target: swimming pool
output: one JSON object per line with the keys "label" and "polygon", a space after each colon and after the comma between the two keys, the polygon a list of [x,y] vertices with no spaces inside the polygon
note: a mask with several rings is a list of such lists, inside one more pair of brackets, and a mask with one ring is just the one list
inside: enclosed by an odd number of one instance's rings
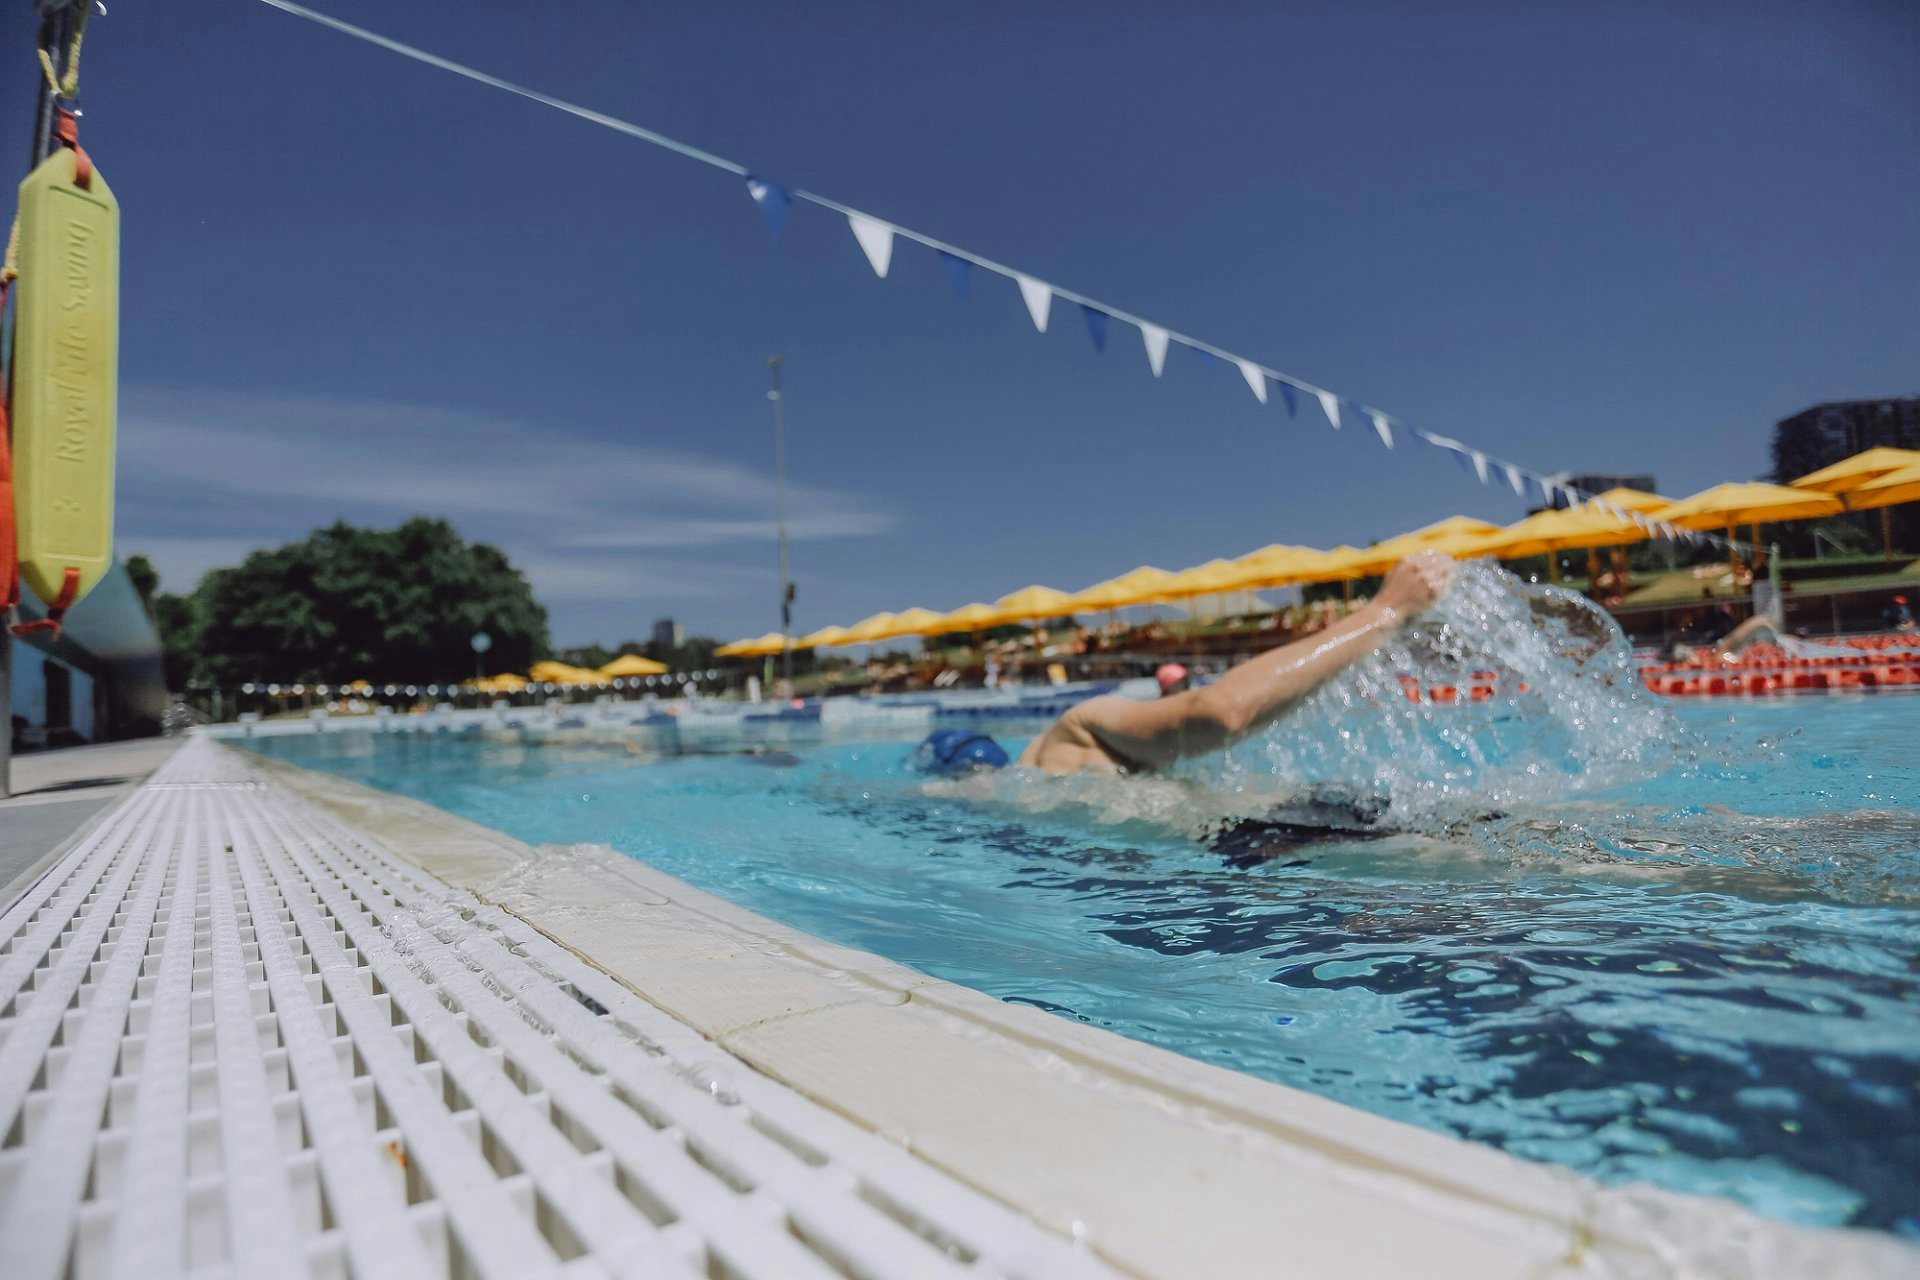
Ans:
{"label": "swimming pool", "polygon": [[[1920,754],[1912,744],[1920,697],[1882,696],[1666,706],[1629,687],[1589,701],[1568,693],[1553,725],[1510,704],[1392,709],[1386,675],[1338,686],[1288,730],[1178,779],[990,778],[931,784],[905,767],[913,731],[858,730],[856,741],[804,724],[764,726],[749,739],[635,730],[628,741],[537,745],[452,734],[333,734],[255,740],[255,750],[413,796],[537,844],[605,843],[778,920],[984,991],[1370,1110],[1616,1181],[1730,1196],[1781,1219],[1920,1231]],[[1394,775],[1394,829],[1299,842],[1235,829],[1226,819],[1288,803],[1274,778]],[[1359,744],[1371,726],[1392,722],[1388,740]],[[1002,729],[1010,746],[1038,725]]]}

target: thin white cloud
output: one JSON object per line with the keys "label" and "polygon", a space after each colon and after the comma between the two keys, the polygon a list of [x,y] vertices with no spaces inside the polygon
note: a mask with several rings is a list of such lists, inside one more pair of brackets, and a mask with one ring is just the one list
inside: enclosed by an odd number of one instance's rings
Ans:
{"label": "thin white cloud", "polygon": [[[124,395],[120,440],[123,479],[118,542],[124,554],[140,550],[152,557],[169,589],[186,590],[208,569],[235,563],[249,550],[295,538],[335,518],[386,524],[418,513],[449,518],[467,537],[495,543],[525,572],[544,602],[631,600],[637,614],[679,601],[696,601],[764,587],[764,573],[697,557],[774,542],[774,489],[770,469],[629,441],[611,441],[437,406],[129,388]],[[789,535],[794,541],[877,536],[895,527],[893,514],[860,495],[810,485],[788,486]],[[556,635],[570,630],[556,609]]]}

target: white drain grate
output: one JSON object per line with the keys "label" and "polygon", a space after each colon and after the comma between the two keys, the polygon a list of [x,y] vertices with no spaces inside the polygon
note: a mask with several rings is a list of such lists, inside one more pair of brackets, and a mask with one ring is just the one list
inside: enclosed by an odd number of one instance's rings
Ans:
{"label": "white drain grate", "polygon": [[210,742],[189,744],[0,918],[0,1273],[10,1280],[105,1276],[519,1277],[552,1273],[743,1280],[1111,1276],[1098,1259],[750,1068],[525,925],[409,868]]}

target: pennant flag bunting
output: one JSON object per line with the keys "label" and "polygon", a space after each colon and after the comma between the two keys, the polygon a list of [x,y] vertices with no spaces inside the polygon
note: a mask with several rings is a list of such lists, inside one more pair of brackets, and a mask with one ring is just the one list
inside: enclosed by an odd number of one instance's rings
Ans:
{"label": "pennant flag bunting", "polygon": [[1201,361],[1206,369],[1211,373],[1217,373],[1220,368],[1220,361],[1212,352],[1197,346],[1189,347]]}
{"label": "pennant flag bunting", "polygon": [[937,254],[952,283],[957,297],[963,299],[969,295],[972,264],[966,259],[940,249]]}
{"label": "pennant flag bunting", "polygon": [[894,235],[892,227],[859,213],[849,213],[848,220],[851,228],[877,276],[883,279],[887,276],[892,255]]}
{"label": "pennant flag bunting", "polygon": [[1103,353],[1105,349],[1110,318],[1107,312],[1082,303],[1081,308],[1091,340],[1096,350]]}
{"label": "pennant flag bunting", "polygon": [[769,228],[772,239],[777,240],[782,232],[793,197],[791,190],[750,175],[746,180],[749,194],[759,208]]}
{"label": "pennant flag bunting", "polygon": [[1489,460],[1487,454],[1474,449],[1471,453],[1474,471],[1479,482],[1484,485],[1490,476],[1488,468]]}
{"label": "pennant flag bunting", "polygon": [[1384,415],[1373,411],[1370,415],[1374,427],[1384,446],[1391,450],[1394,446],[1394,440],[1391,425]]}
{"label": "pennant flag bunting", "polygon": [[1047,328],[1053,294],[1051,289],[1046,283],[1030,277],[1016,273],[1015,279],[1037,331],[1044,333]]}
{"label": "pennant flag bunting", "polygon": [[1266,376],[1259,366],[1246,359],[1238,359],[1237,364],[1251,390],[1262,405],[1268,403],[1268,393],[1266,383]]}
{"label": "pennant flag bunting", "polygon": [[1332,426],[1339,430],[1342,426],[1338,397],[1329,391],[1317,391],[1316,395],[1325,415]]}
{"label": "pennant flag bunting", "polygon": [[1503,465],[1503,470],[1510,487],[1516,496],[1524,497],[1525,491],[1525,478],[1518,468],[1510,464]]}
{"label": "pennant flag bunting", "polygon": [[1294,385],[1282,379],[1279,384],[1287,411],[1290,418],[1297,418],[1298,400],[1298,393]]}
{"label": "pennant flag bunting", "polygon": [[1143,322],[1139,327],[1152,374],[1157,378],[1162,377],[1169,344],[1169,331],[1163,327]]}

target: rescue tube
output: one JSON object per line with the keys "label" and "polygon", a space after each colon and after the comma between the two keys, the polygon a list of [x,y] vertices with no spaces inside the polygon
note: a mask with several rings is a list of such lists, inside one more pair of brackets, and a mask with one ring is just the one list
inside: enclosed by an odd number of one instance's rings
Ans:
{"label": "rescue tube", "polygon": [[74,603],[96,584],[112,564],[117,380],[119,205],[102,176],[71,147],[61,147],[34,169],[19,187],[19,266],[12,405],[15,517],[18,562],[23,582],[49,605]]}

